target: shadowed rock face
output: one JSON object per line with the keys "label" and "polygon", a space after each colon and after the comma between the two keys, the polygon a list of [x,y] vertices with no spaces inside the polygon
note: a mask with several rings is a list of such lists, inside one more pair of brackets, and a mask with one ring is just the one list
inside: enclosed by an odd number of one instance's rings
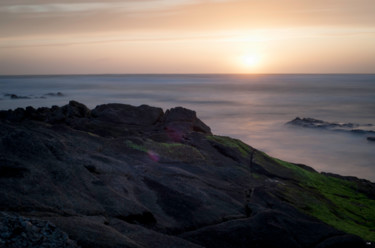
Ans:
{"label": "shadowed rock face", "polygon": [[[1,228],[13,235],[1,235],[0,243],[16,248],[18,240],[26,242],[24,247],[36,247],[29,235],[22,235],[15,226],[6,224],[10,216],[43,226],[52,223],[58,231],[54,234],[45,235],[34,229],[36,237],[61,242],[61,246],[40,246],[45,247],[276,247],[364,247],[364,241],[350,232],[359,235],[349,227],[362,228],[360,235],[367,240],[375,240],[371,227],[375,221],[372,216],[374,184],[365,180],[320,174],[307,166],[292,164],[275,159],[235,139],[212,135],[210,128],[199,119],[194,111],[178,107],[165,111],[161,109],[144,105],[137,107],[121,104],[104,104],[90,110],[81,103],[72,101],[62,107],[17,109],[13,111],[0,111],[0,200]],[[349,219],[354,221],[344,232],[324,223],[344,223]],[[322,182],[339,187],[341,192],[331,192],[334,187],[324,188]],[[345,210],[355,211],[347,204],[356,204],[359,210],[352,215]],[[353,190],[361,196],[357,199],[350,199],[350,194]],[[315,206],[326,211],[323,216]]]}

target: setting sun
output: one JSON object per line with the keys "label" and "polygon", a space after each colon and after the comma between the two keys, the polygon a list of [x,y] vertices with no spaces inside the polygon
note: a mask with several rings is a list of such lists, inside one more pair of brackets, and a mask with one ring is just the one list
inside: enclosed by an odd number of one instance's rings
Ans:
{"label": "setting sun", "polygon": [[236,65],[237,63],[237,70],[241,73],[255,73],[255,72],[259,73],[261,68],[260,67],[261,64],[263,63],[260,56],[256,53],[249,53],[238,57],[237,60]]}
{"label": "setting sun", "polygon": [[246,67],[250,67],[248,68],[252,67],[250,68],[257,66],[259,63],[259,56],[255,55],[247,55],[242,57],[242,64]]}

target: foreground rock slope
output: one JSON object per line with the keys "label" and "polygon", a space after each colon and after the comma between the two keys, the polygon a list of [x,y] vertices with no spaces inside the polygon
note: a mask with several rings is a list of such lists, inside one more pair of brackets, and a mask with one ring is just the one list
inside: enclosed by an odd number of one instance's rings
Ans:
{"label": "foreground rock slope", "polygon": [[375,184],[365,180],[329,174],[321,174],[306,166],[278,160],[235,139],[213,135],[208,126],[198,119],[194,111],[178,107],[165,111],[161,109],[144,105],[137,107],[121,104],[104,104],[90,110],[81,103],[73,101],[63,107],[18,109],[0,112],[0,247],[216,247],[369,247],[370,242],[375,240]]}

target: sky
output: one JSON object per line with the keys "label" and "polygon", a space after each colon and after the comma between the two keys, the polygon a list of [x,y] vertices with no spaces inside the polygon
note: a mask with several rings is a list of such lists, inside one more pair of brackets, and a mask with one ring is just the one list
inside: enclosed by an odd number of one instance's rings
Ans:
{"label": "sky", "polygon": [[0,0],[0,75],[55,74],[158,73],[375,73],[375,0],[369,0],[121,0]]}

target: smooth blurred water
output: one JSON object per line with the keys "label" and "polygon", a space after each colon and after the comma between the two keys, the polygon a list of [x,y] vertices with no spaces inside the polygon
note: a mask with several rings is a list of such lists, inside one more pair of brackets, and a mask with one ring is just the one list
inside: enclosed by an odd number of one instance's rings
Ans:
{"label": "smooth blurred water", "polygon": [[[375,124],[375,75],[354,75],[348,74],[326,75],[302,75],[103,75],[39,76],[0,76],[0,109],[11,109],[29,106],[37,107],[67,104],[69,100],[75,100],[83,103],[92,108],[99,104],[116,102],[137,105],[146,104],[166,109],[177,106],[181,106],[195,110],[200,118],[211,127],[215,134],[231,136],[242,140],[252,146],[284,160],[306,164],[318,170],[360,177],[375,181],[375,142],[369,142],[364,135],[310,129],[286,126],[285,123],[297,117],[310,117],[332,122],[350,122],[362,124]],[[13,94],[30,97],[30,99],[12,99],[4,94]],[[62,92],[64,97],[50,96],[40,98],[43,94]]]}

